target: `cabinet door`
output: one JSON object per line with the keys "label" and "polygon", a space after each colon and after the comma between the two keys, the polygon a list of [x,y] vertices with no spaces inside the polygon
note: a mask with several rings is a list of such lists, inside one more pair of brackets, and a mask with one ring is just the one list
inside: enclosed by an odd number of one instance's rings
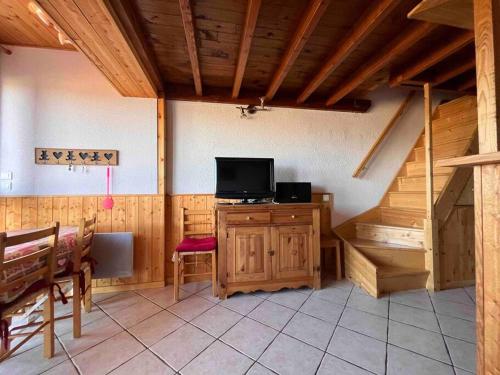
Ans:
{"label": "cabinet door", "polygon": [[227,278],[228,282],[263,281],[271,279],[271,258],[269,253],[271,244],[270,239],[270,229],[267,227],[236,227],[228,229],[227,248]]}
{"label": "cabinet door", "polygon": [[273,228],[272,232],[273,252],[273,278],[277,279],[313,276],[312,247],[313,233],[311,225],[303,225],[301,226],[281,226]]}

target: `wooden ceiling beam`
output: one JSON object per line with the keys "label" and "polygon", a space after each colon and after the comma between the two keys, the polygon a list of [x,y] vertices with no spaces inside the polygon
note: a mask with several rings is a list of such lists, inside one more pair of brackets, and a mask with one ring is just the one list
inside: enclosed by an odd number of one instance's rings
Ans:
{"label": "wooden ceiling beam", "polygon": [[408,18],[461,28],[472,30],[474,29],[473,0],[423,0],[408,14]]}
{"label": "wooden ceiling beam", "polygon": [[123,30],[118,24],[103,0],[39,0],[37,2],[44,11],[74,44],[108,79],[113,86],[124,96],[135,97],[146,97],[153,98],[157,97],[160,88],[153,84],[134,51],[134,47],[130,44],[130,40],[123,34]]}
{"label": "wooden ceiling beam", "polygon": [[196,94],[200,96],[202,95],[202,82],[199,64],[197,46],[196,42],[195,29],[193,19],[193,15],[190,0],[179,0],[180,10],[182,18],[186,40],[189,57],[191,65],[195,89]]}
{"label": "wooden ceiling beam", "polygon": [[280,64],[273,77],[265,95],[267,100],[272,100],[299,55],[316,27],[321,18],[330,4],[330,0],[310,0],[306,10],[305,11],[295,32],[289,43],[285,53],[282,58]]}
{"label": "wooden ceiling beam", "polygon": [[473,69],[475,66],[475,57],[473,56],[465,61],[461,61],[450,68],[446,70],[436,74],[432,77],[430,81],[435,85],[439,85],[448,81],[468,71]]}
{"label": "wooden ceiling beam", "polygon": [[394,87],[405,81],[409,80],[455,53],[470,43],[474,41],[474,33],[471,31],[463,31],[450,40],[442,47],[441,46],[430,51],[431,52],[426,52],[424,56],[410,65],[391,75],[389,82],[390,87]]}
{"label": "wooden ceiling beam", "polygon": [[437,28],[436,24],[427,23],[419,23],[408,28],[397,37],[390,42],[376,54],[359,68],[350,76],[334,89],[327,101],[325,105],[329,106],[334,104],[357,88],[357,87],[386,66],[395,58],[408,50],[409,46],[413,45]]}
{"label": "wooden ceiling beam", "polygon": [[330,56],[310,82],[303,90],[297,99],[297,103],[304,103],[332,73],[359,45],[373,29],[381,23],[400,1],[394,0],[378,0],[362,14],[362,15],[346,36],[337,45],[332,48],[334,52]]}
{"label": "wooden ceiling beam", "polygon": [[[233,98],[228,90],[224,88],[210,87],[204,87],[204,94],[201,96],[196,95],[191,86],[183,85],[172,85],[167,87],[165,98],[168,100],[193,101],[201,102],[218,103],[241,105],[251,105],[260,106],[259,96],[262,94],[258,91],[242,90],[238,98]],[[301,104],[297,104],[294,96],[277,96],[265,106],[274,107],[279,107],[301,109],[348,112],[363,113],[367,112],[371,105],[371,101],[366,99],[343,99],[334,105],[329,107],[325,106],[324,100],[318,101],[317,100]]]}
{"label": "wooden ceiling beam", "polygon": [[240,43],[238,59],[235,71],[235,74],[232,92],[232,98],[237,98],[239,94],[245,71],[249,55],[254,33],[260,8],[261,4],[261,0],[248,0],[246,14]]}
{"label": "wooden ceiling beam", "polygon": [[146,40],[144,31],[138,18],[138,13],[132,2],[117,0],[103,0],[111,15],[126,39],[135,56],[152,85],[156,87],[158,92],[163,92],[163,83],[155,57]]}

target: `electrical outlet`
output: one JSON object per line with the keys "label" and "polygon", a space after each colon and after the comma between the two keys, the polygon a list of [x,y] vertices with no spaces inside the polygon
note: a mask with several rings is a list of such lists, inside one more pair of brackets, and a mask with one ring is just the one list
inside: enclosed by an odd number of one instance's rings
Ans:
{"label": "electrical outlet", "polygon": [[322,197],[322,201],[324,202],[328,202],[330,200],[330,196],[327,194],[323,194]]}
{"label": "electrical outlet", "polygon": [[0,180],[12,180],[13,176],[13,175],[11,171],[7,172],[1,172],[0,175]]}
{"label": "electrical outlet", "polygon": [[4,192],[8,192],[12,191],[12,182],[7,180],[4,180],[0,181],[0,191]]}

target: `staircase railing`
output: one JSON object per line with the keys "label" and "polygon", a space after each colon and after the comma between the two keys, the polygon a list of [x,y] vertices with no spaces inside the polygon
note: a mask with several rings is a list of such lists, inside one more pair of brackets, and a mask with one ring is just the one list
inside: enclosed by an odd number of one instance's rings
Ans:
{"label": "staircase railing", "polygon": [[360,176],[367,168],[368,163],[372,158],[380,145],[384,140],[387,135],[390,131],[395,125],[405,112],[408,107],[411,100],[415,94],[415,90],[410,91],[405,99],[400,106],[395,114],[379,136],[369,150],[367,154],[360,163],[354,172],[352,177],[356,178]]}

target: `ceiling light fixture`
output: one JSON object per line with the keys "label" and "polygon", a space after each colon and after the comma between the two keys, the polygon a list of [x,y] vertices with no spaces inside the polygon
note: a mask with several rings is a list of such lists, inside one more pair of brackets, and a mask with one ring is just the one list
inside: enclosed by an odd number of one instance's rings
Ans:
{"label": "ceiling light fixture", "polygon": [[254,114],[258,111],[267,111],[271,109],[267,107],[265,107],[265,97],[259,97],[261,104],[260,106],[256,106],[251,104],[246,106],[247,107],[241,106],[235,107],[240,110],[240,118],[243,119],[249,119],[248,114],[252,115]]}

